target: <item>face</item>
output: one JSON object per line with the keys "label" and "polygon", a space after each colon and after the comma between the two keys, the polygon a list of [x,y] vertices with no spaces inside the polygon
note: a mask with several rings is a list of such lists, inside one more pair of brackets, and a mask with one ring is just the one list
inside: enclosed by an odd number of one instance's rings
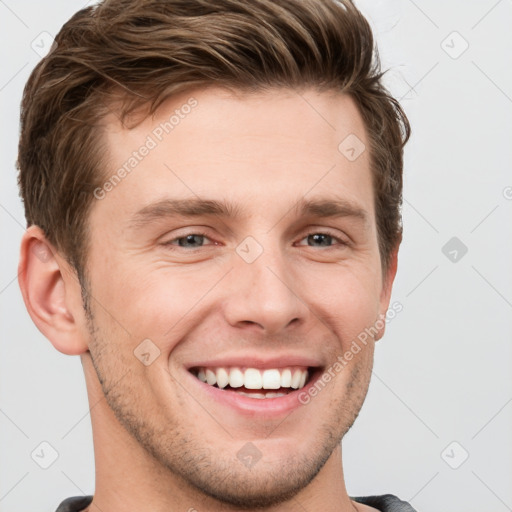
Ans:
{"label": "face", "polygon": [[97,193],[90,217],[91,246],[88,256],[88,291],[90,296],[89,351],[108,402],[120,422],[161,466],[210,496],[240,507],[276,503],[295,494],[316,476],[357,416],[367,391],[372,365],[374,339],[370,338],[351,359],[344,356],[360,333],[371,327],[388,308],[389,290],[381,270],[368,151],[355,158],[342,142],[350,133],[366,145],[365,129],[353,101],[343,94],[308,91],[300,95],[290,90],[235,95],[219,89],[205,89],[175,97],[133,130],[123,129],[114,118],[107,119],[105,136],[109,154],[105,184]]}

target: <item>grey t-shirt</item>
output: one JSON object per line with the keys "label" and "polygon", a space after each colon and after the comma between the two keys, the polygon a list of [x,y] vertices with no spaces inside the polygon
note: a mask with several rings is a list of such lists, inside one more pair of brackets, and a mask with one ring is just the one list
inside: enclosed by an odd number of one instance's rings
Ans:
{"label": "grey t-shirt", "polygon": [[[385,495],[361,497],[352,497],[350,498],[356,502],[371,506],[382,512],[416,512],[414,508],[406,502],[401,500],[395,496],[390,494]],[[79,512],[88,506],[92,501],[93,496],[80,496],[68,498],[62,502],[57,509],[56,512]]]}

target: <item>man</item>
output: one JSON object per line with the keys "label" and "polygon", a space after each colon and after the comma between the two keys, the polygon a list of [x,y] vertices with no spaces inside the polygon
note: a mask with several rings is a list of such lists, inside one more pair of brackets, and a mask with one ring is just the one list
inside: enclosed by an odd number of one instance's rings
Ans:
{"label": "man", "polygon": [[237,510],[412,511],[411,506],[392,495],[350,498],[344,484],[340,442],[353,423],[366,396],[372,368],[374,343],[383,336],[401,236],[402,151],[409,136],[409,122],[397,102],[384,90],[369,24],[349,1],[307,0],[208,1],[204,0],[133,1],[109,0],[81,11],[64,25],[50,54],[34,69],[24,92],[19,156],[20,184],[29,226],[22,240],[19,281],[27,309],[39,329],[61,353],[81,356],[89,398],[95,450],[96,484],[95,495],[65,499],[57,511],[232,511]]}

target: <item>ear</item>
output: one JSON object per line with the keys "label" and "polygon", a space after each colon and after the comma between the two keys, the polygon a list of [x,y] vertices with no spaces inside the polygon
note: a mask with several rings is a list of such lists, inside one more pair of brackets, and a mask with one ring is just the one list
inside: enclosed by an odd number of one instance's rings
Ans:
{"label": "ear", "polygon": [[396,275],[398,262],[398,252],[401,241],[401,236],[400,239],[391,253],[390,256],[388,268],[383,276],[382,283],[382,288],[380,298],[379,317],[376,323],[378,322],[378,333],[375,338],[375,341],[380,340],[384,335],[386,324],[386,314],[388,310],[390,301],[393,283]]}
{"label": "ear", "polygon": [[72,355],[82,354],[88,350],[85,312],[83,308],[81,296],[81,288],[75,272],[48,241],[40,227],[30,226],[26,231],[22,239],[18,272],[18,280],[25,305],[30,316],[42,334],[49,339],[56,349],[65,354]]}

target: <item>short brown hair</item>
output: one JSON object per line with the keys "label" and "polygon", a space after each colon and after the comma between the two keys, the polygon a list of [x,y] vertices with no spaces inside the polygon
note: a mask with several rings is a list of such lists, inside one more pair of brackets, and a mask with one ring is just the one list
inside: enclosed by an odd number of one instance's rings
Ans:
{"label": "short brown hair", "polygon": [[88,243],[87,216],[94,197],[93,192],[104,179],[103,163],[106,150],[102,138],[101,121],[114,101],[121,100],[121,120],[140,107],[147,107],[148,115],[172,95],[197,86],[217,85],[239,90],[256,91],[279,87],[302,89],[307,87],[344,92],[354,99],[365,124],[369,143],[380,254],[384,268],[388,267],[391,253],[401,239],[401,219],[403,148],[410,135],[410,125],[399,104],[382,86],[379,57],[368,22],[349,0],[108,0],[79,11],[61,28],[51,52],[37,64],[25,87],[21,112],[21,133],[18,158],[19,182],[28,224],[40,225],[50,242],[60,250],[81,276],[85,268]]}

